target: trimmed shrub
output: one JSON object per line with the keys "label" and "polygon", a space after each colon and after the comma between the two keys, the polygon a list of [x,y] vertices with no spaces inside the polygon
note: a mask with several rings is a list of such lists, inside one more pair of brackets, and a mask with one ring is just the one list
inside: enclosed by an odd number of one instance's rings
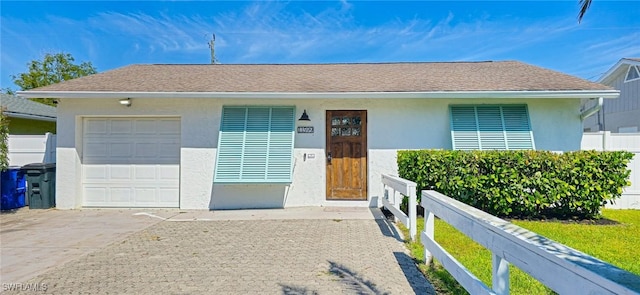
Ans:
{"label": "trimmed shrub", "polygon": [[632,153],[621,151],[608,152],[586,151],[567,152],[562,154],[545,151],[461,151],[439,150],[398,151],[398,162],[399,176],[417,183],[418,192],[427,189],[434,190],[489,213],[501,217],[534,218],[598,218],[601,206],[621,196],[623,187],[630,185],[627,165],[633,156]]}

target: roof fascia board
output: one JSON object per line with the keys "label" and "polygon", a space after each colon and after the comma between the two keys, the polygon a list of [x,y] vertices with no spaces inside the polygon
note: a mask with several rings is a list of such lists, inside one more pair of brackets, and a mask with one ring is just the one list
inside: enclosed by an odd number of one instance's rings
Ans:
{"label": "roof fascia board", "polygon": [[13,118],[28,119],[41,121],[56,122],[58,118],[53,117],[43,116],[34,115],[19,113],[9,112],[5,112],[5,113],[8,117]]}
{"label": "roof fascia board", "polygon": [[424,92],[172,92],[111,92],[89,91],[68,92],[38,91],[18,91],[17,95],[28,98],[83,98],[215,98],[219,99],[230,98],[259,99],[350,99],[367,98],[371,99],[382,98],[420,98],[431,99],[448,98],[452,99],[477,98],[582,98],[616,98],[620,95],[618,90],[569,90],[567,91],[446,91]]}
{"label": "roof fascia board", "polygon": [[[602,83],[603,83],[607,82],[613,78],[615,78],[613,76],[620,68],[621,67],[625,65],[640,65],[640,62],[623,58],[624,59],[621,59],[595,82]],[[626,75],[626,70],[625,73]]]}

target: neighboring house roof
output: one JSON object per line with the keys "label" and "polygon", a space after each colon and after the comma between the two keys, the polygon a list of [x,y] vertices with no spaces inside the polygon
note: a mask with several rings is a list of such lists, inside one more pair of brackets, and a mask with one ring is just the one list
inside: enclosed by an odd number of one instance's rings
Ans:
{"label": "neighboring house roof", "polygon": [[322,93],[329,94],[360,93],[364,95],[375,93],[428,93],[497,92],[552,92],[565,91],[597,93],[617,97],[617,92],[603,85],[558,72],[514,61],[482,62],[432,62],[410,63],[358,63],[330,64],[231,64],[173,65],[165,64],[143,65],[132,65],[19,93],[25,96],[38,97],[114,97],[126,95],[130,97],[143,93],[153,93],[157,98],[169,93],[166,97],[208,97],[201,94],[235,94],[260,93],[297,94]]}
{"label": "neighboring house roof", "polygon": [[606,85],[610,85],[619,75],[626,75],[627,71],[630,66],[636,65],[640,66],[640,58],[622,58],[601,77],[597,82],[602,83]]}
{"label": "neighboring house roof", "polygon": [[56,108],[48,105],[36,102],[23,98],[12,95],[1,94],[0,100],[0,104],[3,109],[5,114],[9,117],[55,122],[57,116],[57,112]]}

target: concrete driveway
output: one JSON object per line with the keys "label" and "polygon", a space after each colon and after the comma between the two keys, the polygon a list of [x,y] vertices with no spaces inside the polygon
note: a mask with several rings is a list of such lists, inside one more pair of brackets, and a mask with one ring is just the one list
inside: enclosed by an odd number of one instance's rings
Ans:
{"label": "concrete driveway", "polygon": [[353,208],[318,208],[314,207],[270,210],[203,211],[155,210],[34,210],[24,209],[12,214],[3,213],[0,217],[1,259],[0,263],[2,289],[5,293],[72,294],[86,293],[93,294],[332,294],[433,294],[431,287],[414,265],[394,227],[388,223],[377,209]]}

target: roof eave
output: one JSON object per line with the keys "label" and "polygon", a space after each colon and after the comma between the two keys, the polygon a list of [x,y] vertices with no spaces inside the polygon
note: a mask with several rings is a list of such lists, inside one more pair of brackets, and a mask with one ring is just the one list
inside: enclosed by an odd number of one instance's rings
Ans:
{"label": "roof eave", "polygon": [[27,119],[41,121],[54,122],[58,121],[56,117],[28,114],[12,112],[5,112],[5,113],[8,117],[13,118]]}
{"label": "roof eave", "polygon": [[640,65],[640,61],[633,60],[624,58],[622,58],[604,74],[599,78],[596,82],[603,84],[605,84],[611,81],[616,76],[618,71],[622,66],[629,65]]}
{"label": "roof eave", "polygon": [[254,99],[351,99],[368,98],[372,99],[379,98],[422,98],[426,99],[457,98],[481,98],[485,99],[498,98],[600,98],[617,98],[620,92],[615,90],[537,90],[535,91],[439,91],[417,92],[125,92],[81,91],[17,91],[18,95],[27,98],[150,98],[210,98],[223,99],[227,98]]}

